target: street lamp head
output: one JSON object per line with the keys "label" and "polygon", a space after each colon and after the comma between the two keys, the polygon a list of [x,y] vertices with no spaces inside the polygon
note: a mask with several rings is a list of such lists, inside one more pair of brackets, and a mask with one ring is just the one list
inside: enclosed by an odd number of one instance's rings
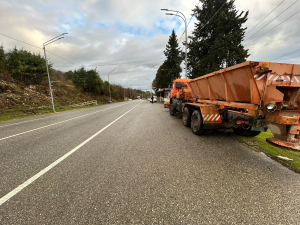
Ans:
{"label": "street lamp head", "polygon": [[168,11],[168,9],[160,9],[163,11]]}
{"label": "street lamp head", "polygon": [[171,13],[170,13],[166,13],[166,15],[175,15]]}
{"label": "street lamp head", "polygon": [[69,33],[64,33],[61,35],[67,34]]}

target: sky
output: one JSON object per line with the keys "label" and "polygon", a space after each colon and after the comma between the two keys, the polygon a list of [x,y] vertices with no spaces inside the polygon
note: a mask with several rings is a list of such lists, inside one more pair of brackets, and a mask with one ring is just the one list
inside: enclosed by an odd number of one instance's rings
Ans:
{"label": "sky", "polygon": [[[199,0],[86,0],[79,1],[71,0],[58,1],[54,0],[49,1],[43,0],[1,0],[0,9],[0,42],[6,51],[13,49],[16,45],[17,49],[25,49],[43,55],[43,43],[63,33],[68,33],[61,39],[46,46],[47,56],[53,64],[54,68],[64,72],[77,69],[83,66],[88,69],[96,69],[102,79],[106,81],[110,72],[109,79],[111,83],[118,84],[126,88],[140,89],[145,91],[150,90],[151,84],[159,67],[165,59],[164,51],[170,35],[173,29],[180,40],[180,47],[184,50],[182,42],[186,36],[182,37],[185,27],[183,20],[179,17],[167,15],[161,9],[168,9],[178,11],[184,14],[189,24],[187,30],[188,35],[192,35],[196,20],[191,14],[196,5],[202,6]],[[248,61],[269,61],[299,64],[300,58],[300,0],[294,0],[236,0],[235,4],[238,11],[249,11],[248,20],[243,26],[247,28],[245,39],[242,43],[250,54]],[[183,63],[181,77],[186,76]]]}

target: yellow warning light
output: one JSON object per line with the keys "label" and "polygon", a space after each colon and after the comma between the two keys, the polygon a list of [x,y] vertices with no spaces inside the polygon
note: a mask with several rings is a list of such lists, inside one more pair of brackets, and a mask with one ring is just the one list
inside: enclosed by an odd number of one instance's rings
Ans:
{"label": "yellow warning light", "polygon": [[264,70],[269,70],[269,61],[265,61],[264,63],[263,61],[261,68]]}

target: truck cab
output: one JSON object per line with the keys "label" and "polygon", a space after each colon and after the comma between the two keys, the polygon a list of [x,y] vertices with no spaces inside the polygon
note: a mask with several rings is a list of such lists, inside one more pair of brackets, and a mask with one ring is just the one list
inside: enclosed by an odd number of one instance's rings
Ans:
{"label": "truck cab", "polygon": [[190,88],[188,84],[188,82],[191,80],[189,79],[176,79],[173,81],[172,88],[170,94],[170,98],[169,107],[170,115],[174,115],[179,112],[182,112],[182,110],[184,103],[190,99],[192,97]]}

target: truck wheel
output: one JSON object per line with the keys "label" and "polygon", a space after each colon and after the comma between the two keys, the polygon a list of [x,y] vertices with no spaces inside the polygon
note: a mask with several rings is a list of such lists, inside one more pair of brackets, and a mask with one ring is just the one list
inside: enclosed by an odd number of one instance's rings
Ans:
{"label": "truck wheel", "polygon": [[232,127],[234,133],[238,135],[242,135],[242,134],[245,130],[242,128],[238,128]]}
{"label": "truck wheel", "polygon": [[191,128],[193,133],[197,135],[203,135],[205,132],[204,128],[203,130],[203,125],[202,116],[200,112],[201,111],[196,110],[192,113],[191,120]]}
{"label": "truck wheel", "polygon": [[260,131],[252,131],[252,134],[249,136],[254,137],[260,134],[262,132]]}
{"label": "truck wheel", "polygon": [[187,108],[185,108],[182,114],[182,117],[183,125],[187,127],[190,127],[191,123],[191,110]]}
{"label": "truck wheel", "polygon": [[251,131],[251,126],[249,129],[237,128],[233,128],[234,133],[239,135],[249,137],[253,137],[258,135],[262,132],[260,131]]}
{"label": "truck wheel", "polygon": [[172,105],[170,103],[169,112],[171,116],[174,116],[175,115],[174,110]]}

